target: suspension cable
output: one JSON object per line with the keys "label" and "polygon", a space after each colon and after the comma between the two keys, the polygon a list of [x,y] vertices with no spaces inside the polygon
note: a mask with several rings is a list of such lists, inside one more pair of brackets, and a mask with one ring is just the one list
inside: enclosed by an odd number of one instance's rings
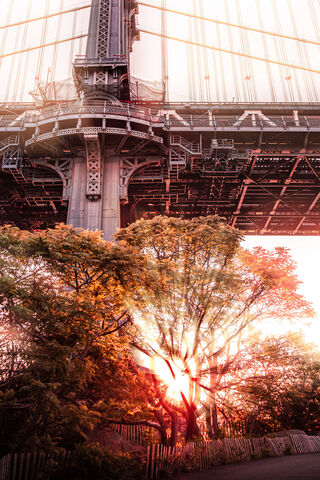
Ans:
{"label": "suspension cable", "polygon": [[[36,89],[39,80],[42,75],[42,72],[44,60],[44,49],[43,47],[47,40],[47,34],[48,18],[45,18],[44,22],[42,22],[42,28],[40,42],[40,46],[39,53],[37,61],[37,68],[36,68],[34,89]],[[44,15],[47,15],[49,11],[50,5],[50,1],[52,0],[45,0],[45,10]]]}
{"label": "suspension cable", "polygon": [[[177,41],[182,43],[189,44],[208,49],[242,57],[249,58],[255,60],[262,61],[268,63],[285,66],[291,68],[298,70],[306,71],[318,74],[320,74],[320,70],[317,70],[297,65],[269,59],[255,56],[243,53],[212,46],[210,45],[206,45],[188,40],[166,35],[166,38],[170,40]],[[139,32],[159,37],[161,38],[163,35],[160,33],[150,31],[145,29],[138,25]]]}
{"label": "suspension cable", "polygon": [[[13,92],[12,99],[15,103],[16,99],[20,80],[20,75],[16,75],[16,78],[14,84],[14,88]],[[29,25],[27,22],[24,26],[23,31],[22,40],[21,38],[20,49],[21,47],[22,49],[26,42],[28,31]],[[22,65],[24,58],[21,56],[19,56],[18,63],[17,72],[21,72],[22,70]],[[31,15],[32,4],[32,0],[28,3],[27,17],[25,18],[29,19]],[[24,74],[27,69],[27,65],[25,65]],[[9,76],[10,79],[13,76]],[[24,75],[22,75],[23,79]]]}
{"label": "suspension cable", "polygon": [[60,12],[56,12],[42,16],[30,19],[25,19],[27,20],[17,22],[7,25],[2,25],[0,26],[0,30],[9,28],[14,27],[28,23],[34,22],[50,18],[64,14],[66,14],[76,12],[80,10],[86,9],[91,7],[91,3],[90,5],[87,5],[89,4],[77,7]]}
{"label": "suspension cable", "polygon": [[19,51],[11,52],[6,54],[0,55],[0,59],[15,55],[16,55],[31,51],[56,45],[57,44],[63,43],[83,38],[88,36],[88,34],[82,34],[77,36],[60,40],[56,42],[52,42],[41,45],[36,46],[27,48]]}
{"label": "suspension cable", "polygon": [[[206,21],[217,24],[223,25],[240,29],[254,32],[272,36],[296,41],[309,44],[320,46],[320,42],[297,37],[278,33],[268,31],[246,26],[223,21],[200,16],[185,12],[178,11],[171,9],[166,8],[165,10],[166,12],[184,16]],[[164,10],[160,6],[152,5],[148,3],[142,2],[138,0],[138,4],[142,6],[149,7],[158,10]]]}
{"label": "suspension cable", "polygon": [[[74,42],[72,42],[70,48],[69,62],[68,73],[68,78],[72,76],[72,65],[74,57]],[[76,34],[76,30],[78,18],[78,14],[77,11],[73,17],[72,36],[73,38]]]}
{"label": "suspension cable", "polygon": [[[59,49],[57,42],[54,47],[53,58],[52,57],[51,73],[53,80],[55,77],[57,63],[58,47]],[[62,19],[62,13],[58,18],[58,22],[56,34],[56,42],[59,40],[61,31]],[[60,0],[60,11],[63,11],[64,5],[64,0]]]}

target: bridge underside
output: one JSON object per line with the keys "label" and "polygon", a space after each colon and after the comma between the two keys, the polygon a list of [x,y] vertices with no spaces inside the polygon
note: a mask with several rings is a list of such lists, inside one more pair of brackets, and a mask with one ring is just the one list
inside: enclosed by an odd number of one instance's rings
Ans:
{"label": "bridge underside", "polygon": [[[26,229],[43,229],[68,220],[76,226],[106,229],[104,225],[112,216],[114,225],[123,226],[141,217],[149,218],[161,214],[187,218],[217,214],[225,218],[227,222],[247,234],[288,235],[320,235],[320,117],[315,105],[262,105],[260,111],[251,105],[139,106],[110,101],[102,104],[86,105],[75,103],[51,107],[40,111],[31,106],[23,111],[4,109],[0,122],[0,154],[2,158],[2,169],[0,173],[0,216],[2,224],[11,223]],[[102,217],[97,224],[83,218],[90,215]],[[112,187],[109,180],[112,171]]]}
{"label": "bridge underside", "polygon": [[58,223],[66,221],[68,205],[63,199],[62,193],[63,189],[61,178],[57,175],[53,176],[49,170],[44,168],[35,168],[29,165],[29,176],[22,177],[19,172],[12,173],[0,172],[0,212],[1,224],[12,224],[22,229],[31,230],[38,230],[52,227]]}
{"label": "bridge underside", "polygon": [[[232,162],[217,165],[212,162],[196,162],[189,168],[181,168],[171,176],[169,186],[163,179],[163,166],[155,164],[138,171],[131,180],[129,188],[129,205],[126,220],[131,222],[143,216],[147,217],[162,214],[187,218],[217,214],[225,218],[231,224],[247,234],[291,235],[319,235],[320,229],[319,180],[316,173],[320,168],[320,156],[304,157],[306,156],[261,154],[252,157],[246,168],[239,172],[239,166]],[[245,174],[250,170],[250,178]]]}

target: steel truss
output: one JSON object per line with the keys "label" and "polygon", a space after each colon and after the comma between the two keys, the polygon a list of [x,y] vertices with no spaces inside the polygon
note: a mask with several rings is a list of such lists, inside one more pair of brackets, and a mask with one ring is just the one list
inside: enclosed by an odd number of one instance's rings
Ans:
{"label": "steel truss", "polygon": [[11,113],[7,121],[5,115],[0,121],[2,168],[1,206],[3,222],[10,220],[19,224],[18,211],[24,211],[24,222],[28,216],[31,223],[35,210],[43,213],[43,218],[50,218],[49,225],[66,214],[71,192],[76,187],[72,183],[72,170],[75,162],[85,161],[87,166],[86,195],[89,200],[98,200],[102,194],[104,158],[117,159],[120,166],[119,189],[119,201],[122,205],[122,225],[142,216],[152,216],[158,213],[186,217],[215,214],[225,217],[230,224],[249,234],[320,234],[320,118],[312,106],[296,106],[286,106],[285,115],[280,115],[282,106],[259,110],[249,110],[239,106],[237,111],[226,111],[230,107],[221,106],[213,114],[213,109],[197,106],[191,115],[183,105],[164,110],[160,105],[149,108],[129,106],[119,102],[99,105],[76,105],[53,106],[38,112],[30,111],[16,117]]}
{"label": "steel truss", "polygon": [[86,147],[87,161],[87,190],[86,195],[88,199],[93,200],[98,200],[101,196],[101,188],[103,173],[103,163],[101,157],[101,148],[98,135],[85,135],[84,138]]}

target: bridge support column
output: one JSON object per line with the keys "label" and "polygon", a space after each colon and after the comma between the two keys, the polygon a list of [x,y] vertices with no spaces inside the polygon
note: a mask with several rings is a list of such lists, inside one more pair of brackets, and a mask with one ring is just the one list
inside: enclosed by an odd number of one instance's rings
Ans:
{"label": "bridge support column", "polygon": [[[76,228],[82,228],[90,230],[102,230],[104,235],[104,240],[113,240],[113,235],[120,226],[120,199],[119,195],[120,187],[120,162],[119,158],[110,156],[106,153],[102,153],[99,159],[101,166],[99,177],[99,186],[95,185],[92,186],[92,181],[98,178],[94,173],[92,163],[92,153],[90,156],[87,148],[87,158],[82,160],[76,159],[73,166],[71,196],[69,203],[68,218],[67,223],[72,225]],[[87,193],[89,188],[91,193]],[[87,159],[91,159],[90,163]]]}
{"label": "bridge support column", "polygon": [[104,233],[105,240],[112,240],[112,237],[120,226],[120,160],[116,157],[106,157],[104,165],[104,176],[103,195],[102,218],[102,225],[101,227]]}
{"label": "bridge support column", "polygon": [[67,221],[68,225],[72,225],[76,228],[87,228],[87,223],[86,219],[87,215],[87,209],[86,188],[87,180],[86,163],[84,159],[76,158],[73,162],[71,182],[71,192],[69,202]]}

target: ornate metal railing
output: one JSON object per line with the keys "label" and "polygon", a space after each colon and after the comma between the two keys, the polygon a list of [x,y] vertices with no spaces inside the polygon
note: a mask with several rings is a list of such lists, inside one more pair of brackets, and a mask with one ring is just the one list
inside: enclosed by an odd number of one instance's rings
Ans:
{"label": "ornate metal railing", "polygon": [[94,106],[90,105],[85,105],[75,104],[77,105],[58,106],[46,108],[37,113],[32,112],[26,116],[26,122],[39,122],[51,118],[57,118],[64,116],[100,115],[103,116],[119,116],[127,118],[137,118],[152,123],[158,123],[163,121],[163,116],[158,115],[147,108],[137,108],[129,105],[123,106],[103,104]]}
{"label": "ornate metal railing", "polygon": [[115,117],[121,117],[125,120],[139,119],[148,124],[153,125],[163,126],[168,129],[173,128],[189,129],[198,128],[206,128],[217,129],[221,128],[236,129],[277,129],[281,130],[292,129],[316,129],[320,128],[320,115],[300,115],[296,120],[290,115],[270,115],[266,118],[269,122],[257,116],[253,119],[251,115],[246,116],[242,121],[239,115],[220,115],[214,116],[210,112],[199,114],[179,114],[180,119],[173,115],[164,115],[164,111],[154,108],[140,107],[129,104],[116,104],[82,105],[79,103],[73,103],[65,105],[63,104],[45,108],[38,111],[27,111],[23,116],[14,118],[12,115],[6,115],[0,116],[0,127],[17,127],[17,130],[25,126],[33,126],[46,120],[53,121],[58,120],[62,117],[74,117],[79,118],[89,116],[98,116],[102,118]]}
{"label": "ornate metal railing", "polygon": [[109,127],[105,128],[97,127],[85,127],[83,128],[72,128],[60,130],[54,132],[50,132],[33,137],[25,142],[25,145],[28,146],[32,144],[48,140],[55,137],[73,135],[96,135],[100,133],[108,134],[112,135],[129,135],[135,137],[152,141],[163,144],[163,140],[161,137],[157,136],[147,133],[139,131],[132,130],[128,131],[126,129],[120,128]]}

